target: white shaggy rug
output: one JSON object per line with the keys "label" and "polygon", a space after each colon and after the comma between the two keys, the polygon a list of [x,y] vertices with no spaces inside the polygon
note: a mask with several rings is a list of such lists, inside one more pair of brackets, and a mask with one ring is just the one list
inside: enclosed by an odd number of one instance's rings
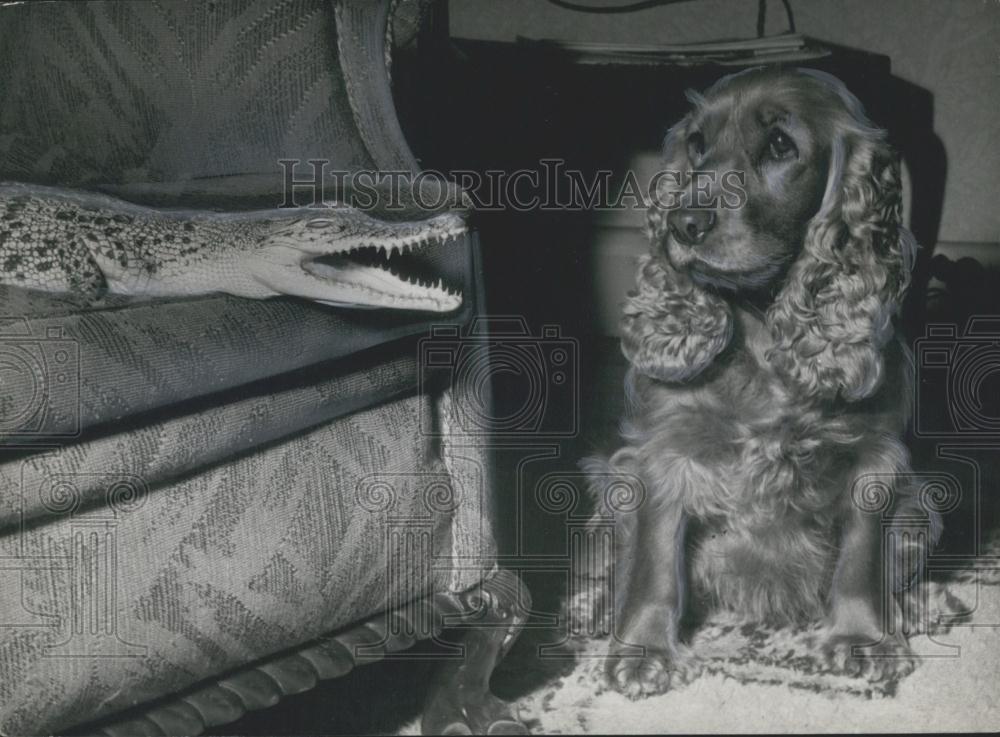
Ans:
{"label": "white shaggy rug", "polygon": [[[815,731],[860,732],[994,730],[1000,727],[1000,709],[996,701],[1000,686],[1000,627],[953,627],[950,632],[934,634],[936,643],[958,646],[961,650],[947,653],[953,657],[926,659],[915,673],[899,681],[875,685],[860,680],[825,673],[805,641],[808,633],[768,632],[715,621],[695,636],[692,648],[706,660],[704,673],[691,683],[656,697],[633,702],[616,692],[599,690],[600,658],[583,658],[570,674],[559,677],[518,701],[519,714],[534,734],[705,732],[770,732]],[[1000,626],[1000,590],[991,586],[988,599],[983,599],[974,619]],[[918,651],[942,653],[926,635],[914,638],[913,645]],[[975,585],[970,584],[959,591],[969,600],[975,601]],[[592,643],[587,654],[600,655],[604,643]]]}
{"label": "white shaggy rug", "polygon": [[[916,651],[926,656],[914,673],[898,681],[876,684],[833,674],[816,658],[809,631],[770,630],[716,617],[697,631],[690,644],[704,661],[704,672],[690,683],[662,695],[635,701],[601,687],[599,674],[606,641],[585,642],[572,659],[539,658],[537,643],[551,640],[551,633],[526,629],[521,641],[494,676],[494,691],[515,702],[519,717],[536,734],[619,734],[737,732],[777,733],[804,732],[994,731],[1000,728],[1000,590],[995,577],[981,574],[979,584],[971,576],[945,586],[933,583],[932,600],[945,601],[953,612],[964,603],[967,615],[956,624],[910,640]],[[418,734],[418,724],[412,721],[401,734]],[[538,684],[524,692],[524,683]]]}

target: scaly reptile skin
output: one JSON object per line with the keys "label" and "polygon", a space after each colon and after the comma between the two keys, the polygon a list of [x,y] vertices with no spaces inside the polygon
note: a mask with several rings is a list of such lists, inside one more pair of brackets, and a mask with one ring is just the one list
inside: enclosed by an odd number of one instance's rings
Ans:
{"label": "scaly reptile skin", "polygon": [[[106,292],[149,297],[198,295],[219,292],[250,298],[266,298],[285,294],[337,305],[447,311],[459,307],[462,298],[439,285],[417,283],[390,272],[389,256],[457,236],[465,230],[462,220],[452,212],[415,222],[383,222],[349,207],[262,210],[233,213],[152,209],[102,195],[21,184],[0,184],[0,283],[41,290],[78,293],[96,301]],[[383,253],[383,265],[353,263],[348,255],[367,248]]]}

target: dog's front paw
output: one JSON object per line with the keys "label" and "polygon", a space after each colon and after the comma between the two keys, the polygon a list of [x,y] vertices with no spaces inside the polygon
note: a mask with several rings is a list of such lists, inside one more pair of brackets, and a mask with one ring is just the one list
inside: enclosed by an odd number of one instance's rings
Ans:
{"label": "dog's front paw", "polygon": [[646,648],[643,654],[610,653],[605,660],[604,675],[606,684],[632,700],[666,692],[671,688],[689,682],[697,673],[697,668],[691,658],[682,658],[665,650]]}
{"label": "dog's front paw", "polygon": [[830,635],[822,646],[822,653],[827,664],[832,670],[852,677],[863,678],[873,682],[896,680],[911,674],[916,667],[918,659],[903,638],[887,636],[877,643],[870,637],[862,635]]}

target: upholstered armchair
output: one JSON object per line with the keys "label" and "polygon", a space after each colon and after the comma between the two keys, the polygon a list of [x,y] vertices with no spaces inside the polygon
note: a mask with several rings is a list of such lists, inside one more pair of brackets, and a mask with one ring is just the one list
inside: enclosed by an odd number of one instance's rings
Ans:
{"label": "upholstered armchair", "polygon": [[[441,318],[427,313],[330,307],[292,298],[253,300],[225,296],[148,300],[109,296],[97,303],[13,287],[0,287],[0,662],[0,734],[52,733],[74,728],[117,734],[194,734],[441,633],[441,628],[475,619],[461,650],[450,648],[424,716],[424,730],[518,728],[486,688],[491,670],[516,635],[530,603],[517,577],[496,568],[488,453],[469,411],[488,412],[483,392],[456,371],[425,372],[421,359],[436,323],[466,350],[485,349],[465,328],[482,309],[480,261],[474,232],[431,252],[424,265],[464,291],[463,307]],[[108,1],[0,5],[0,179],[105,193],[147,205],[226,210],[281,206],[291,179],[309,180],[312,160],[327,161],[331,170],[415,170],[415,163],[395,117],[387,72],[388,0],[260,0],[140,3]]]}

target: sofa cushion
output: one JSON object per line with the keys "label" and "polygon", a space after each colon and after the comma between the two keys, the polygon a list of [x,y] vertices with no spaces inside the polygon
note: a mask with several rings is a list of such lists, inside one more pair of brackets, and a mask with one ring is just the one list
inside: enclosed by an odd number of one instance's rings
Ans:
{"label": "sofa cushion", "polygon": [[145,485],[156,485],[218,463],[379,402],[413,393],[417,370],[415,350],[404,350],[397,356],[384,357],[385,350],[352,359],[349,367],[330,362],[288,375],[239,387],[216,397],[213,403],[193,401],[136,421],[110,425],[115,430],[62,448],[12,449],[0,453],[0,487],[8,492],[0,495],[0,533],[46,514],[57,501],[59,480],[71,478],[80,506],[104,503],[101,495],[107,474],[121,474],[142,479]]}
{"label": "sofa cushion", "polygon": [[[493,565],[493,542],[484,513],[485,474],[476,472],[474,459],[436,461],[430,438],[422,433],[433,404],[424,396],[412,396],[344,417],[191,475],[157,485],[123,468],[105,473],[98,485],[99,503],[86,505],[72,474],[60,478],[60,493],[50,498],[46,515],[0,536],[0,718],[0,734],[48,732],[142,703],[431,592],[469,588]],[[465,465],[458,474],[448,468],[448,463]]]}
{"label": "sofa cushion", "polygon": [[[214,403],[213,395],[244,386],[247,392],[261,391],[248,385],[324,362],[355,355],[354,367],[366,365],[359,352],[409,336],[426,333],[438,316],[390,310],[352,310],[327,307],[291,298],[248,300],[223,296],[143,302],[110,299],[99,309],[86,309],[63,296],[0,286],[0,366],[4,380],[0,385],[0,444],[61,443],[113,430],[115,423],[184,402]],[[466,308],[446,320],[466,320]],[[330,366],[328,372],[349,372],[349,368]],[[364,400],[365,387],[359,384],[357,401]],[[381,397],[369,396],[369,404]]]}

